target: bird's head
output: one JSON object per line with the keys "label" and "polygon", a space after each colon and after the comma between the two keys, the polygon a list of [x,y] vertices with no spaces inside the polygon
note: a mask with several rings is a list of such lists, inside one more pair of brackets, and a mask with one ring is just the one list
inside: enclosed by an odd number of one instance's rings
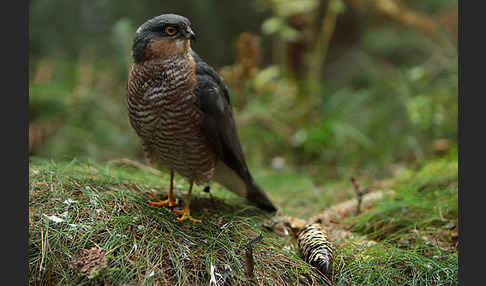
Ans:
{"label": "bird's head", "polygon": [[185,17],[173,14],[163,14],[147,21],[140,26],[136,31],[134,37],[132,49],[133,58],[135,62],[142,62],[146,60],[154,59],[165,58],[180,54],[189,53],[190,51],[190,40],[195,38],[195,34],[192,30],[190,21]]}

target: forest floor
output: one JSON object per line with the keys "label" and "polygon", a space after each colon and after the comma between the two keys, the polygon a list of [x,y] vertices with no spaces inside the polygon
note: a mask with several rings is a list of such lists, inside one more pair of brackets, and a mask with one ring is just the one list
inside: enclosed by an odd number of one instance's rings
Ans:
{"label": "forest floor", "polygon": [[[259,210],[240,198],[214,184],[208,194],[199,187],[193,192],[192,215],[203,220],[202,225],[186,221],[175,223],[177,216],[164,208],[150,206],[148,192],[154,192],[163,199],[167,196],[169,177],[166,173],[156,174],[152,171],[118,163],[101,164],[77,160],[61,162],[31,157],[29,171],[29,275],[30,285],[274,285],[326,285],[329,281],[334,285],[458,285],[458,168],[456,155],[425,161],[414,167],[401,168],[391,178],[370,184],[371,194],[380,194],[380,199],[372,202],[364,198],[360,214],[355,214],[356,190],[348,179],[318,186],[314,185],[310,177],[290,171],[255,171],[255,177],[280,209],[274,217]],[[320,217],[334,249],[334,264],[331,272],[324,276],[301,258],[295,238],[288,230],[278,231],[269,227],[276,218],[287,216],[306,220]],[[254,280],[250,279],[247,272],[248,260],[246,254],[248,241],[263,234],[263,240],[253,246],[254,264]],[[180,177],[176,176],[176,197],[184,202],[187,185]],[[357,188],[366,189],[364,184],[359,186],[361,178],[357,178]],[[340,214],[329,217],[329,209]]]}

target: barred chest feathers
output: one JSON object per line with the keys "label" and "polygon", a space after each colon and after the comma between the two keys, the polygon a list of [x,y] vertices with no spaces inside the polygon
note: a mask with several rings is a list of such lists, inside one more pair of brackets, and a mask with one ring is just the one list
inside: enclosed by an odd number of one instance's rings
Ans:
{"label": "barred chest feathers", "polygon": [[214,176],[215,158],[202,133],[200,127],[202,115],[195,104],[196,99],[194,91],[196,85],[195,72],[195,62],[189,52],[162,59],[155,59],[133,64],[129,77],[127,89],[127,100],[130,122],[137,134],[141,139],[147,156],[154,161],[159,161],[169,169],[176,171],[188,180],[199,184],[207,182]]}

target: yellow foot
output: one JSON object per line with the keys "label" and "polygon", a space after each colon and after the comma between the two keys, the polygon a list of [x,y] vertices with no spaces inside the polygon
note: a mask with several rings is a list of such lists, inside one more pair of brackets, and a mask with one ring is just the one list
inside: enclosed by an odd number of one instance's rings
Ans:
{"label": "yellow foot", "polygon": [[156,196],[152,193],[148,193],[148,194],[157,201],[150,201],[149,199],[148,203],[153,206],[159,206],[157,207],[169,205],[167,206],[172,207],[178,206],[178,203],[175,201],[170,199],[170,198],[166,200],[161,200]]}
{"label": "yellow foot", "polygon": [[196,223],[202,223],[202,221],[198,219],[193,218],[190,214],[190,211],[187,209],[182,210],[178,210],[172,209],[174,210],[169,210],[173,213],[177,214],[181,214],[182,216],[177,219],[177,222],[180,222],[186,219],[188,219],[193,222]]}

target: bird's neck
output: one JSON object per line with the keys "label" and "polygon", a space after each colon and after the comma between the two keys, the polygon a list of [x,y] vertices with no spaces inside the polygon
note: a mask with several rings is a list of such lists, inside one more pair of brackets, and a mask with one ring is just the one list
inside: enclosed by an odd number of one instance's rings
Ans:
{"label": "bird's neck", "polygon": [[[162,87],[162,89],[167,89],[167,94],[172,94],[172,91],[176,86],[178,91],[184,91],[183,94],[192,93],[196,85],[195,72],[195,61],[190,53],[183,54],[178,54],[169,57],[149,60],[139,63],[134,63],[130,76],[130,77],[134,82],[133,86],[143,89],[136,93],[143,97],[147,88],[156,87]],[[150,81],[150,85],[146,83]]]}
{"label": "bird's neck", "polygon": [[160,71],[160,79],[161,79],[170,86],[178,86],[183,82],[187,85],[195,85],[195,62],[193,58],[190,53],[186,53],[182,54],[179,54],[163,59],[154,62],[154,66],[157,66],[156,71]]}

